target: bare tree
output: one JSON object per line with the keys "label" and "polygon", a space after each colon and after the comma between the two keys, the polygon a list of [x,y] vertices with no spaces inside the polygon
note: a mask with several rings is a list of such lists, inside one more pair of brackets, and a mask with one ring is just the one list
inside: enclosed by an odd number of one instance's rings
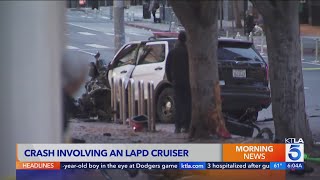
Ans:
{"label": "bare tree", "polygon": [[241,15],[240,7],[242,3],[243,5],[243,1],[241,0],[234,0],[232,1],[233,5],[232,3],[233,7],[233,13],[234,15],[236,28],[240,28],[244,27],[242,25],[241,18],[242,20]]}
{"label": "bare tree", "polygon": [[217,134],[224,137],[231,137],[225,126],[224,118],[223,118],[221,110],[221,103],[219,79],[218,74],[217,51],[217,23],[218,1],[193,1],[181,0],[177,1],[171,0],[170,2],[175,13],[186,30],[187,36],[187,43],[189,55],[190,79],[192,98],[192,118],[190,136],[195,138],[208,137],[209,134]]}
{"label": "bare tree", "polygon": [[299,0],[287,1],[263,0],[264,1],[252,0],[252,2],[261,14],[263,16],[267,40],[270,77],[272,102],[272,112],[275,124],[276,139],[282,140],[287,137],[292,137],[303,138],[307,149],[313,144],[311,132],[307,118],[305,108],[305,98],[300,49],[299,8]]}

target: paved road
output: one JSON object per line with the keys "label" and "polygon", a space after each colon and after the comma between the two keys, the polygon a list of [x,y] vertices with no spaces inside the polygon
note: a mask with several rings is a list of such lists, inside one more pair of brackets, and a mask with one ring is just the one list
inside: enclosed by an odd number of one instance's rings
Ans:
{"label": "paved road", "polygon": [[[94,60],[93,55],[98,51],[100,52],[101,58],[106,60],[107,62],[111,61],[115,53],[114,44],[114,35],[113,22],[110,20],[100,16],[96,16],[93,14],[86,14],[80,11],[68,11],[66,17],[66,26],[67,30],[65,34],[66,36],[66,49],[72,52],[76,57],[87,59],[88,63]],[[125,28],[126,38],[126,42],[140,40],[147,40],[153,34],[149,31],[145,30],[126,26]],[[80,91],[76,95],[77,98],[85,91],[83,86]]]}
{"label": "paved road", "polygon": [[[109,60],[113,57],[114,53],[114,35],[113,22],[100,16],[90,15],[86,15],[85,13],[77,11],[68,11],[67,16],[67,22],[66,22],[68,30],[66,34],[68,41],[67,45],[67,49],[70,50],[84,53],[90,55],[94,54],[99,50],[103,58]],[[146,39],[152,35],[150,31],[129,27],[125,28],[126,37],[126,41],[132,41]]]}

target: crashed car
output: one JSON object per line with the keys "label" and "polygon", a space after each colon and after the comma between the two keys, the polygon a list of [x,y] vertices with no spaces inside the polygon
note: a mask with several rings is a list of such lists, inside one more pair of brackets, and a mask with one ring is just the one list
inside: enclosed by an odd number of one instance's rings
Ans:
{"label": "crashed car", "polygon": [[[253,121],[257,121],[258,112],[269,106],[271,102],[270,91],[268,84],[268,65],[259,53],[256,51],[252,42],[235,39],[225,38],[219,38],[218,43],[218,54],[219,74],[221,90],[222,106],[223,112],[236,118],[240,118],[244,115],[249,116]],[[130,42],[124,45],[116,54],[108,67],[108,81],[111,82],[111,78],[124,78],[127,82],[131,77],[136,82],[142,80],[145,82],[153,81],[155,88],[155,103],[157,119],[161,122],[165,123],[169,123],[173,122],[173,117],[175,109],[174,94],[171,83],[166,78],[165,69],[167,60],[166,58],[170,50],[174,48],[177,38],[152,38],[146,41],[140,41]],[[138,98],[138,92],[136,91],[136,101]]]}

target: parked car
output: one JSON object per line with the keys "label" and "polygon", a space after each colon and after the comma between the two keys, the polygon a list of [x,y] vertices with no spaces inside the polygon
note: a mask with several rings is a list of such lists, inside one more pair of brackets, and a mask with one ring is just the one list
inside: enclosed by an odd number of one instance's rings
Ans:
{"label": "parked car", "polygon": [[[218,53],[219,75],[221,88],[222,104],[223,112],[233,116],[239,118],[246,113],[249,108],[252,112],[249,116],[256,121],[259,111],[269,106],[271,102],[270,97],[270,90],[268,86],[268,68],[267,64],[261,56],[255,49],[252,42],[235,39],[220,38],[218,41]],[[117,79],[124,78],[127,82],[131,77],[136,82],[142,80],[145,82],[153,81],[155,88],[155,98],[156,112],[158,120],[165,123],[173,122],[173,114],[175,109],[174,94],[171,83],[166,78],[165,70],[168,52],[173,48],[176,42],[177,38],[162,38],[158,39],[150,39],[146,41],[138,41],[127,43],[118,51],[109,65],[108,78],[110,84],[112,76]],[[138,97],[137,90],[136,92],[136,100]]]}

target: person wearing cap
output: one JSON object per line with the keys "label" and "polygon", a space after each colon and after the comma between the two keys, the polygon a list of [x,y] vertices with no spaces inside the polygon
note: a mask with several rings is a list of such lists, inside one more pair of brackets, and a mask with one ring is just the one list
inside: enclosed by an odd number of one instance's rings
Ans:
{"label": "person wearing cap", "polygon": [[187,37],[185,31],[180,31],[179,33],[177,42],[175,48],[170,51],[167,58],[166,71],[167,79],[172,83],[175,95],[175,106],[176,110],[174,114],[175,128],[175,133],[188,132],[190,124],[191,118],[191,94],[189,78],[189,65],[188,52],[186,44]]}

